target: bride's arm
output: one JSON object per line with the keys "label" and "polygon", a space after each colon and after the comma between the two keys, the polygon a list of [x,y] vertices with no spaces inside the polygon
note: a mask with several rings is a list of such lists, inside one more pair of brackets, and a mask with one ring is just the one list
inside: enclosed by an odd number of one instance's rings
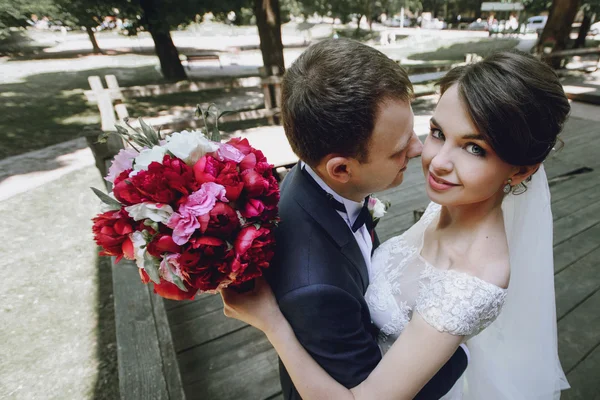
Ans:
{"label": "bride's arm", "polygon": [[307,400],[334,399],[344,400],[381,399],[412,399],[421,389],[450,358],[462,341],[463,337],[440,332],[426,323],[420,315],[416,312],[402,334],[368,378],[358,386],[349,390],[329,376],[313,359],[300,344],[287,321],[280,311],[270,289],[266,283],[259,281],[255,293],[240,295],[227,290],[222,293],[225,304],[225,314],[242,320],[256,327],[265,333],[280,357],[301,397]]}

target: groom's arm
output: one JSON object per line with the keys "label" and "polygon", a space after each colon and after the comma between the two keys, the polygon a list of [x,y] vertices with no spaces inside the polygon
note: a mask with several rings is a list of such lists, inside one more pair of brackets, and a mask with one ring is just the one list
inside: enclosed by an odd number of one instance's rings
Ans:
{"label": "groom's arm", "polygon": [[[279,299],[279,306],[292,327],[297,338],[319,365],[324,369],[337,381],[348,388],[353,388],[365,380],[381,360],[381,353],[373,336],[364,325],[360,303],[352,295],[335,286],[320,284],[303,287],[286,294]],[[414,400],[437,400],[447,393],[462,375],[467,367],[467,356],[462,348],[459,348],[449,360],[423,388]]]}
{"label": "groom's arm", "polygon": [[348,388],[356,386],[362,382],[376,366],[381,359],[381,354],[375,339],[364,324],[363,315],[364,311],[359,301],[347,292],[335,286],[323,284],[316,284],[296,289],[286,294],[279,299],[279,305],[284,315],[292,327],[297,338],[318,364],[322,367],[337,381]]}

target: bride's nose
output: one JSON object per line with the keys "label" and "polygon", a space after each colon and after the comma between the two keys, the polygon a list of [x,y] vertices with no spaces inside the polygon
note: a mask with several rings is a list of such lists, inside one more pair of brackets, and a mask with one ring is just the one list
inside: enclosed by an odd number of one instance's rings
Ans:
{"label": "bride's nose", "polygon": [[433,172],[446,173],[453,171],[453,163],[450,156],[450,152],[447,145],[441,146],[438,152],[432,159],[430,164]]}

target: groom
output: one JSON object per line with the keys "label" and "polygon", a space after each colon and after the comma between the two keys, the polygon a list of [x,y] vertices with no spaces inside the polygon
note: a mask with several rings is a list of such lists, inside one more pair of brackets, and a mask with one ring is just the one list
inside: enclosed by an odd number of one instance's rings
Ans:
{"label": "groom", "polygon": [[[413,130],[412,87],[407,75],[397,64],[379,51],[351,40],[324,40],[308,48],[287,71],[283,80],[282,113],[285,132],[292,148],[302,161],[292,169],[283,182],[280,209],[281,223],[277,233],[278,250],[269,279],[283,313],[291,325],[298,339],[315,360],[336,380],[348,388],[356,386],[364,380],[382,359],[376,340],[376,334],[364,296],[369,283],[372,251],[379,245],[369,212],[363,205],[367,195],[400,185],[409,159],[420,156],[422,145]],[[466,368],[467,356],[460,347],[452,358],[422,390],[417,399],[438,399],[450,389]],[[284,367],[280,363],[280,378],[285,399],[301,399]]]}

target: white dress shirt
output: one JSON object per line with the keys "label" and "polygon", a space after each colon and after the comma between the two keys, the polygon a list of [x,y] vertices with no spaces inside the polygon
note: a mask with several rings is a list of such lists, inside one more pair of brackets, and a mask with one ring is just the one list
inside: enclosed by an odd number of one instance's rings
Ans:
{"label": "white dress shirt", "polygon": [[[332,195],[334,199],[343,204],[346,210],[346,213],[336,210],[343,219],[352,233],[352,226],[359,215],[363,207],[363,202],[357,202],[344,198],[331,189],[308,165],[302,162],[301,167],[305,168],[310,175],[324,191]],[[370,280],[371,278],[371,255],[373,247],[371,236],[365,224],[355,232],[353,234],[364,258]]]}

